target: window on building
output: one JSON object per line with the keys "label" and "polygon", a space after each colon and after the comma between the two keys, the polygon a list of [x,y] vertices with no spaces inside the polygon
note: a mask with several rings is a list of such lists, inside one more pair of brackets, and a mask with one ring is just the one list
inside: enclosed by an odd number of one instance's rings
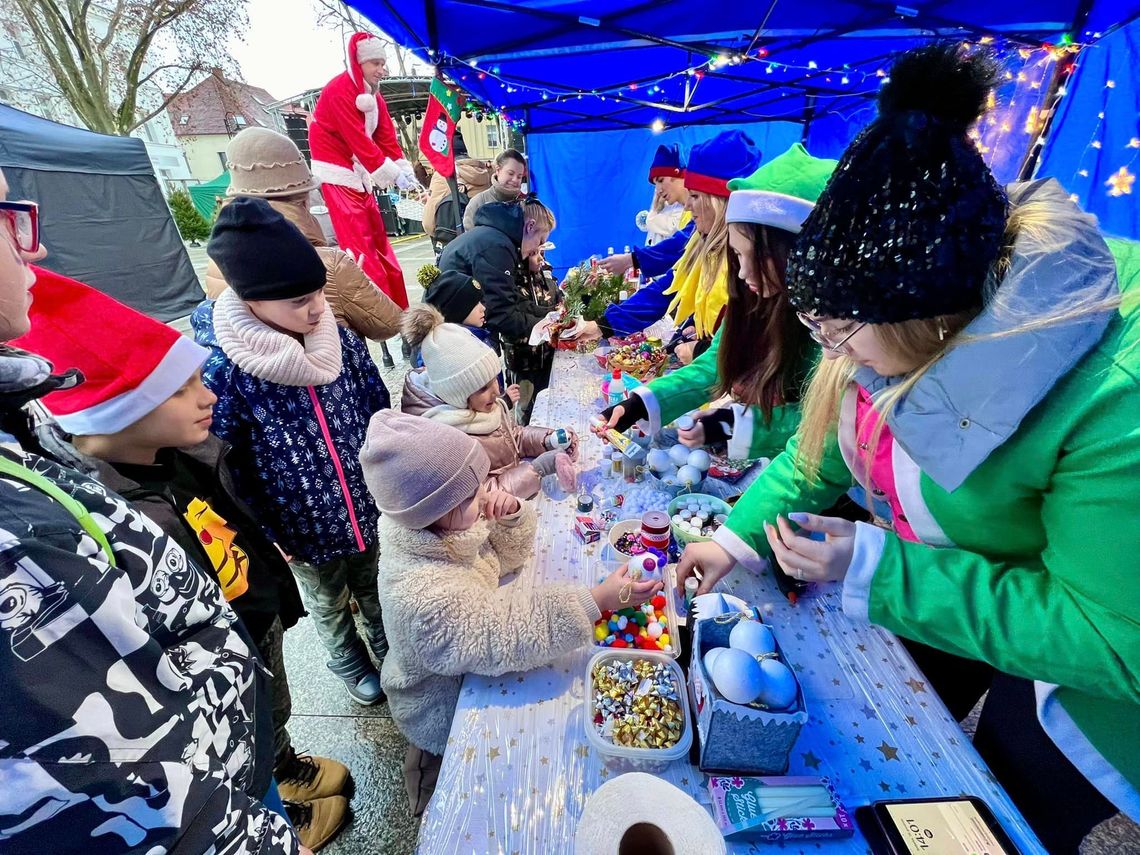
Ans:
{"label": "window on building", "polygon": [[237,127],[241,128],[246,126],[247,122],[243,115],[238,114],[234,116],[234,123]]}
{"label": "window on building", "polygon": [[189,116],[184,114],[179,117],[179,124],[184,125],[188,124]]}
{"label": "window on building", "polygon": [[487,143],[490,148],[499,148],[501,144],[499,129],[496,125],[490,123],[487,127]]}

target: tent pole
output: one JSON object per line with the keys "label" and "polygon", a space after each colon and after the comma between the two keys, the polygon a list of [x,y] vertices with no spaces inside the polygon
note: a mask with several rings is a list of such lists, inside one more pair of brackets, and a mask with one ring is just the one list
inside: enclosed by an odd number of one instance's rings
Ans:
{"label": "tent pole", "polygon": [[[1058,61],[1044,101],[1050,105],[1049,112],[1043,124],[1042,129],[1035,142],[1026,153],[1018,174],[1018,181],[1032,180],[1054,120],[1059,102],[1058,91],[1074,70],[1077,54],[1066,54],[1062,60]],[[1085,26],[1094,0],[1081,0],[1076,10],[1069,32],[1077,33]]]}
{"label": "tent pole", "polygon": [[809,91],[805,98],[803,115],[801,120],[803,127],[801,137],[801,143],[806,147],[808,142],[808,138],[811,125],[815,115],[816,94],[812,91]]}

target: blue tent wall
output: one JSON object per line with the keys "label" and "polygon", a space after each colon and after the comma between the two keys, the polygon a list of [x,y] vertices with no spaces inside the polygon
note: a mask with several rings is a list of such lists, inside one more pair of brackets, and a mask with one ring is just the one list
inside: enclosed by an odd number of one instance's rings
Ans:
{"label": "blue tent wall", "polygon": [[656,134],[649,130],[542,134],[529,135],[527,140],[533,190],[553,209],[559,224],[551,238],[557,247],[546,256],[559,274],[592,254],[604,254],[608,246],[642,245],[646,235],[635,227],[635,215],[650,204],[653,193],[646,177],[658,144],[679,142],[686,153],[695,145],[725,130],[742,129],[749,134],[768,160],[801,139],[801,125],[785,122],[745,124],[685,127]]}
{"label": "blue tent wall", "polygon": [[[1140,51],[1140,21],[1133,21],[1081,52],[1077,70],[1069,81],[1067,95],[1062,99],[1037,172],[1037,177],[1055,177],[1072,193],[1076,194],[1085,210],[1098,216],[1104,232],[1140,239],[1140,185],[1133,185],[1130,193],[1111,197],[1107,180],[1123,166],[1132,174],[1140,174],[1140,148],[1132,146],[1132,140],[1140,140],[1140,80],[1135,70]],[[1094,141],[1100,141],[1100,148],[1092,147]]]}

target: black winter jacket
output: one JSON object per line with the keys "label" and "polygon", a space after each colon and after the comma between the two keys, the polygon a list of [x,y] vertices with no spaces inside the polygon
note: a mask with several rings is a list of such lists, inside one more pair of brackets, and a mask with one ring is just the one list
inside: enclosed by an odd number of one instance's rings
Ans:
{"label": "black winter jacket", "polygon": [[440,271],[458,270],[476,279],[483,288],[487,328],[498,334],[503,342],[509,344],[527,341],[534,325],[550,311],[534,300],[532,290],[528,287],[525,266],[521,253],[524,223],[524,208],[516,203],[491,202],[480,207],[475,216],[475,227],[461,235],[446,246],[439,260]]}

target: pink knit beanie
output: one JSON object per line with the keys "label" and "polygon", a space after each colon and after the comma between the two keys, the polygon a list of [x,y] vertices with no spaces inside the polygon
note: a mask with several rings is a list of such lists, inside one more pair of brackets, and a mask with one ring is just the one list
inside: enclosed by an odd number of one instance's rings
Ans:
{"label": "pink knit beanie", "polygon": [[472,497],[489,472],[489,459],[476,440],[457,429],[439,422],[388,410],[380,410],[372,417],[360,456],[366,482],[380,512],[409,529],[426,528]]}

